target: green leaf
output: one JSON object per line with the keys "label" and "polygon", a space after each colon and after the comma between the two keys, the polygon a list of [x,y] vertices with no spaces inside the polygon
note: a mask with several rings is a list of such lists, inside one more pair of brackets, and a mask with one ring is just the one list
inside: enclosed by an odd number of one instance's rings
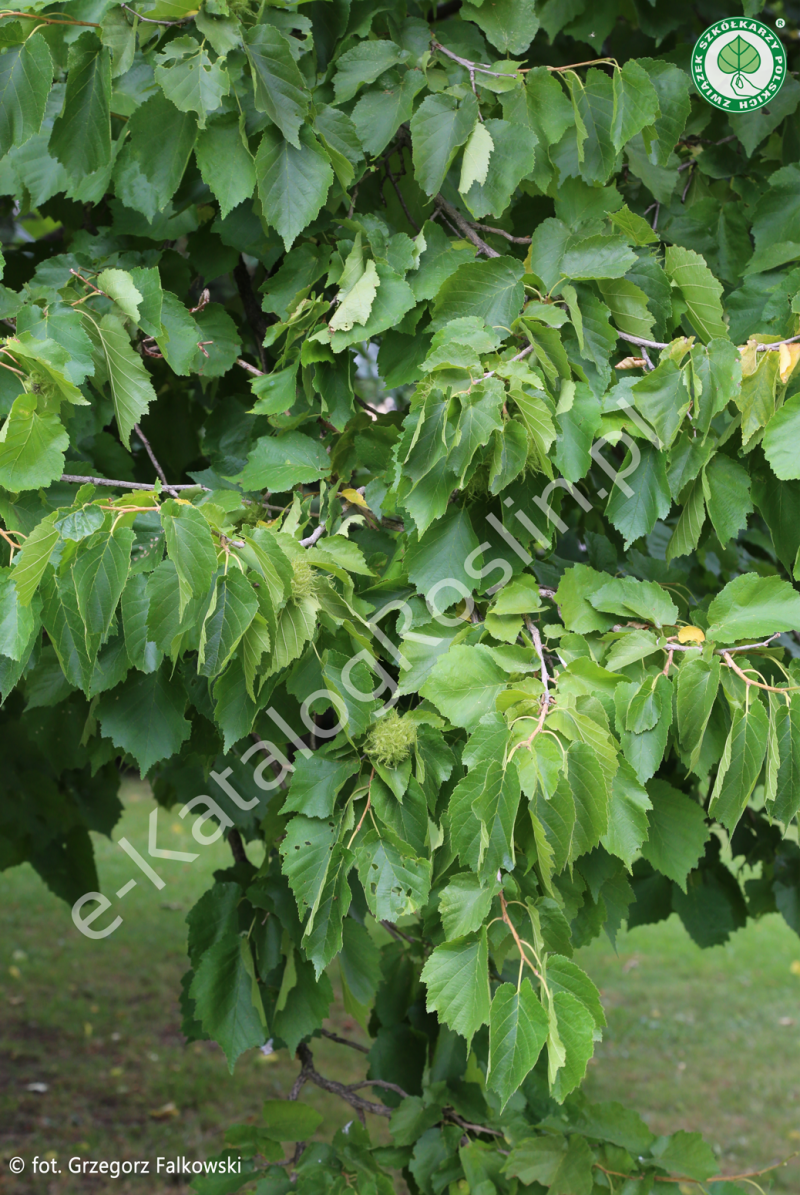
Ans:
{"label": "green leaf", "polygon": [[106,293],[128,317],[138,323],[139,319],[139,304],[143,302],[143,297],[134,284],[131,274],[126,271],[117,269],[104,269],[97,277],[97,286]]}
{"label": "green leaf", "polygon": [[552,1096],[560,1103],[576,1088],[584,1077],[588,1063],[594,1052],[595,1018],[579,998],[570,992],[561,990],[553,993],[551,1000],[552,1017],[556,1020],[558,1034],[566,1054],[564,1063],[558,1070],[551,1086]]}
{"label": "green leaf", "polygon": [[667,590],[655,582],[639,581],[631,577],[611,579],[589,594],[588,600],[595,609],[628,618],[634,617],[651,623],[660,629],[665,626],[674,626],[678,619],[678,609]]}
{"label": "green leaf", "polygon": [[586,1139],[576,1132],[570,1136],[546,1133],[540,1136],[523,1138],[512,1150],[505,1167],[505,1173],[511,1177],[518,1177],[525,1185],[541,1184],[559,1195],[591,1195],[593,1185],[592,1172],[594,1158]]}
{"label": "green leaf", "polygon": [[539,29],[539,20],[533,0],[497,0],[488,6],[472,4],[471,0],[465,6],[461,13],[462,18],[472,21],[482,29],[488,39],[502,54],[514,56],[524,54]]}
{"label": "green leaf", "polygon": [[435,331],[454,319],[473,316],[481,319],[491,328],[505,331],[518,315],[522,306],[524,291],[522,281],[523,265],[507,257],[462,264],[440,287],[433,310],[431,328]]}
{"label": "green leaf", "polygon": [[608,828],[600,842],[609,853],[615,855],[624,862],[629,871],[649,833],[648,811],[653,807],[645,787],[640,783],[628,760],[622,759],[612,782],[608,813]]}
{"label": "green leaf", "polygon": [[186,694],[179,679],[169,677],[163,668],[148,675],[134,672],[120,685],[101,696],[95,712],[104,737],[110,738],[114,745],[131,755],[137,762],[144,776],[155,763],[177,754],[183,742],[187,741],[191,732],[191,724],[184,716]]}
{"label": "green leaf", "polygon": [[175,39],[167,44],[159,57],[159,64],[155,69],[155,77],[167,99],[181,112],[195,112],[198,116],[198,127],[203,130],[208,115],[220,106],[222,99],[230,91],[230,78],[221,58],[212,63],[208,54],[190,35]]}
{"label": "green leaf", "polygon": [[776,576],[761,577],[755,573],[744,573],[728,583],[717,595],[709,606],[707,637],[721,643],[732,643],[739,639],[757,639],[781,631],[800,630],[800,596],[790,583]]}
{"label": "green leaf", "polygon": [[295,147],[270,128],[264,130],[255,161],[258,191],[266,219],[279,233],[288,252],[301,231],[318,215],[333,181],[333,173],[326,154],[309,128],[303,124],[299,134],[299,146]]}
{"label": "green leaf", "polygon": [[244,489],[253,491],[267,488],[275,492],[287,491],[297,484],[306,484],[317,480],[330,472],[330,461],[321,443],[300,432],[289,431],[280,436],[264,436],[258,439],[248,458],[246,468],[234,478]]}
{"label": "green leaf", "polygon": [[95,349],[96,367],[107,379],[112,398],[119,434],[124,443],[128,445],[134,425],[148,412],[150,403],[155,402],[156,396],[147,371],[140,358],[132,349],[128,335],[119,319],[108,313],[97,321],[92,317],[87,317],[86,329]]}
{"label": "green leaf", "polygon": [[289,41],[279,30],[268,24],[256,24],[245,34],[245,48],[251,69],[254,91],[255,105],[258,111],[266,113],[291,145],[300,150],[299,131],[307,115],[310,97],[302,75],[293,58]]}
{"label": "green leaf", "polygon": [[441,1020],[451,1029],[466,1038],[468,1046],[477,1030],[490,1019],[490,996],[488,972],[488,949],[486,931],[482,930],[479,935],[470,935],[436,947],[429,957],[422,971],[422,979],[427,987],[427,1007],[429,1011],[438,1013]]}
{"label": "green leaf", "polygon": [[421,695],[428,698],[450,721],[469,730],[474,730],[484,713],[493,710],[496,697],[505,688],[506,673],[494,660],[490,649],[482,644],[473,647],[455,646],[437,660],[429,677],[419,689]]}
{"label": "green leaf", "polygon": [[495,893],[494,885],[484,886],[481,880],[474,873],[463,873],[455,875],[441,893],[439,900],[439,911],[447,939],[460,937],[476,932],[487,920]]}
{"label": "green leaf", "polygon": [[254,162],[241,127],[240,119],[234,112],[213,120],[198,133],[195,149],[197,163],[203,178],[220,204],[220,215],[222,220],[237,206],[252,195],[256,185],[256,172]]}
{"label": "green leaf", "polygon": [[699,657],[686,659],[679,669],[676,692],[677,725],[682,748],[690,757],[689,767],[692,771],[696,769],[703,740],[719,687],[721,661],[718,656],[712,656],[710,660]]}
{"label": "green leaf", "polygon": [[280,1142],[294,1142],[307,1140],[315,1134],[323,1120],[322,1113],[297,1100],[265,1100],[263,1107],[263,1118],[267,1133],[274,1140]]}
{"label": "green leaf", "polygon": [[338,825],[332,818],[324,820],[297,815],[289,821],[286,835],[281,844],[284,873],[294,894],[300,916],[303,920],[307,911],[311,911],[312,918],[321,896],[338,831]]}
{"label": "green leaf", "polygon": [[425,76],[421,70],[412,69],[405,72],[399,82],[392,82],[390,86],[365,93],[359,100],[350,115],[364,150],[374,157],[380,155],[395,135],[397,128],[411,119],[414,98],[425,85]]}
{"label": "green leaf", "polygon": [[691,249],[672,245],[665,249],[665,268],[668,276],[677,288],[686,304],[688,317],[701,340],[706,343],[716,337],[727,338],[727,326],[723,320],[721,303],[722,287],[711,272],[702,256]]}
{"label": "green leaf", "polygon": [[703,852],[709,833],[703,809],[688,797],[664,781],[652,780],[647,787],[653,806],[649,814],[649,838],[642,848],[642,855],[655,869],[674,881],[685,891],[688,873],[696,866]]}
{"label": "green leaf", "polygon": [[475,181],[464,195],[464,200],[472,215],[479,219],[490,212],[499,218],[507,208],[519,183],[533,172],[537,160],[536,153],[537,138],[534,132],[521,124],[516,124],[506,120],[488,119],[482,126],[494,142],[487,175],[482,182]]}
{"label": "green leaf", "polygon": [[494,142],[484,123],[477,121],[464,148],[460,180],[458,189],[464,195],[474,183],[482,184],[486,182],[490,160],[494,147]]}
{"label": "green leaf", "polygon": [[24,393],[15,399],[11,411],[0,432],[0,485],[11,491],[20,491],[46,486],[61,476],[64,469],[64,454],[69,445],[69,437],[58,416],[51,411],[37,412],[38,398],[36,394]]}
{"label": "green leaf", "polygon": [[519,989],[510,983],[501,984],[495,991],[490,1013],[490,1034],[487,1085],[499,1095],[503,1108],[533,1067],[548,1037],[548,1017],[531,985],[529,978],[525,977]]}
{"label": "green leaf", "polygon": [[22,606],[29,606],[32,598],[42,578],[59,538],[59,532],[54,525],[60,511],[54,511],[39,522],[28,536],[20,552],[15,555],[13,579]]}
{"label": "green leaf", "polygon": [[709,813],[714,816],[733,832],[743,813],[757,782],[766,755],[769,720],[764,705],[757,696],[751,699],[748,706],[734,709],[731,728],[723,751],[709,805]]}
{"label": "green leaf", "polygon": [[208,590],[217,565],[217,556],[209,525],[199,510],[187,503],[168,498],[161,506],[161,521],[165,536],[168,555],[175,567],[179,584],[180,600],[179,617],[183,617],[184,610],[192,597],[202,597]]}
{"label": "green leaf", "polygon": [[19,45],[7,49],[0,57],[0,157],[5,156],[13,146],[20,145],[39,132],[53,78],[53,65],[45,37],[34,34]]}
{"label": "green leaf", "polygon": [[562,275],[575,280],[606,279],[620,279],[636,261],[636,256],[623,237],[603,234],[595,234],[570,243],[561,260],[560,271]]}
{"label": "green leaf", "polygon": [[[227,934],[209,948],[200,959],[189,991],[195,1005],[195,1014],[208,1034],[219,1043],[226,1056],[231,1074],[239,1056],[248,1049],[262,1045],[266,1036],[263,1024],[263,1010],[255,1006],[253,1000],[254,991],[259,1002],[258,989],[251,979],[252,960],[249,944],[234,934]],[[249,957],[249,967],[244,953]]]}
{"label": "green leaf", "polygon": [[[116,194],[126,206],[142,213],[148,221],[154,221],[168,204],[180,184],[194,147],[197,134],[197,117],[191,112],[181,112],[159,90],[134,110],[126,126],[129,136],[115,170]],[[159,129],[158,139],[152,136],[152,129]]]}
{"label": "green leaf", "polygon": [[576,564],[564,571],[556,593],[556,600],[561,610],[564,623],[568,629],[584,634],[593,631],[605,631],[611,628],[615,620],[596,611],[590,598],[607,583],[607,576],[586,565]]}
{"label": "green leaf", "polygon": [[218,578],[208,611],[202,625],[198,650],[198,674],[210,677],[218,675],[226,666],[245,632],[252,622],[258,609],[258,599],[252,585],[240,571],[236,570]]}
{"label": "green leaf", "polygon": [[108,635],[113,617],[127,579],[134,534],[130,528],[118,528],[113,533],[101,531],[83,541],[72,565],[72,570],[79,612],[85,625],[88,645],[89,637],[97,636],[104,640]]}
{"label": "green leaf", "polygon": [[651,1153],[661,1167],[667,1171],[688,1177],[703,1183],[719,1170],[718,1162],[712,1149],[702,1138],[700,1134],[680,1130],[671,1136],[661,1137],[651,1146]]}
{"label": "green leaf", "polygon": [[591,1015],[597,1029],[602,1029],[606,1024],[599,993],[593,982],[579,966],[570,959],[558,954],[548,955],[546,975],[548,986],[551,992],[565,991],[575,996]]}
{"label": "green leaf", "polygon": [[772,417],[767,425],[762,442],[764,453],[777,478],[784,480],[800,478],[800,462],[794,446],[797,442],[800,431],[800,394],[793,394],[778,410]]}
{"label": "green leaf", "polygon": [[71,45],[69,52],[67,81],[63,112],[54,123],[49,143],[53,156],[63,164],[72,178],[78,181],[85,175],[103,169],[111,160],[111,132],[110,109],[111,85],[111,57],[109,49],[99,43],[94,33],[86,31]]}
{"label": "green leaf", "polygon": [[327,818],[333,814],[336,796],[348,779],[359,771],[359,761],[351,757],[340,759],[325,756],[324,749],[314,752],[311,757],[297,756],[294,765],[294,770],[286,800],[281,813],[300,812],[308,817]]}
{"label": "green leaf", "polygon": [[787,824],[800,808],[800,702],[796,694],[792,694],[788,707],[781,698],[776,698],[780,703],[774,713],[775,737],[778,754],[778,765],[773,802],[770,810],[771,816]]}
{"label": "green leaf", "polygon": [[619,69],[614,71],[613,78],[614,111],[612,125],[612,137],[615,148],[619,150],[638,133],[652,124],[660,114],[659,98],[646,68],[634,59],[630,59]]}
{"label": "green leaf", "polygon": [[671,501],[666,475],[665,457],[649,444],[639,441],[636,445],[636,461],[631,450],[627,454],[623,469],[618,473],[606,507],[606,514],[623,537],[626,548],[642,535],[649,534],[658,519],[663,519],[669,512]]}
{"label": "green leaf", "polygon": [[358,844],[356,854],[359,876],[370,910],[376,919],[395,921],[400,917],[416,912],[425,904],[429,894],[431,879],[430,860],[419,858],[400,842],[380,837],[373,829]]}
{"label": "green leaf", "polygon": [[452,96],[441,93],[427,96],[412,117],[410,125],[413,147],[413,158],[415,178],[427,195],[432,196],[439,191],[457,149],[466,142],[475,126],[477,114],[477,103],[471,92],[460,103]]}
{"label": "green leaf", "polygon": [[750,478],[744,467],[724,454],[717,453],[703,471],[703,488],[708,513],[720,543],[724,547],[730,539],[737,536],[739,531],[747,526],[748,516],[753,513],[753,505],[750,496]]}
{"label": "green leaf", "polygon": [[373,82],[393,66],[402,61],[407,56],[396,43],[390,40],[367,40],[359,43],[349,49],[337,59],[334,86],[337,104],[353,98],[363,84]]}
{"label": "green leaf", "polygon": [[600,281],[600,290],[604,300],[611,313],[611,317],[619,330],[644,339],[652,339],[655,318],[647,306],[647,297],[640,287],[627,278]]}
{"label": "green leaf", "polygon": [[33,634],[35,625],[33,612],[30,607],[22,604],[14,584],[14,572],[10,569],[1,569],[0,574],[0,646],[3,655],[17,661],[23,660],[24,654]]}
{"label": "green leaf", "polygon": [[309,921],[303,940],[305,952],[314,966],[317,979],[343,947],[342,923],[351,902],[351,891],[346,879],[356,861],[353,853],[338,842],[331,853],[324,884],[315,911]]}

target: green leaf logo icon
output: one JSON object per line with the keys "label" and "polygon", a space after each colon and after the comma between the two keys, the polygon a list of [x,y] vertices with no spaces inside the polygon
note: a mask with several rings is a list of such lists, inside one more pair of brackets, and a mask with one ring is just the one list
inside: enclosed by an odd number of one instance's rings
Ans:
{"label": "green leaf logo icon", "polygon": [[732,86],[740,91],[748,81],[743,78],[744,74],[753,74],[758,70],[761,63],[760,54],[754,45],[739,35],[728,43],[721,51],[718,58],[718,67],[723,73],[733,75]]}

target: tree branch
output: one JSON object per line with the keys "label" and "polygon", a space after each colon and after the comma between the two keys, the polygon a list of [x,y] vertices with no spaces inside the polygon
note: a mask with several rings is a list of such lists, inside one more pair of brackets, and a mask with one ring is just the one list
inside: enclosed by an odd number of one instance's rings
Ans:
{"label": "tree branch", "polygon": [[[157,486],[146,483],[106,479],[93,476],[63,474],[60,478],[61,483],[89,484],[141,491],[154,491]],[[211,492],[209,487],[194,483],[185,484],[170,484],[164,487],[172,491],[199,490],[207,492]]]}
{"label": "tree branch", "polygon": [[[435,198],[436,207],[443,212],[448,219],[459,229],[466,238],[472,242],[481,253],[490,258],[497,258],[502,255],[489,246],[478,234],[473,227],[460,212],[441,195],[437,194]],[[456,56],[447,51],[448,55],[452,57]]]}
{"label": "tree branch", "polygon": [[365,1054],[369,1054],[369,1049],[362,1045],[347,1038],[345,1038],[331,1031],[321,1028],[320,1032],[322,1036],[339,1044],[345,1045]]}
{"label": "tree branch", "polygon": [[532,240],[531,236],[519,237],[514,236],[502,229],[476,222],[472,222],[472,227],[478,230],[497,235],[504,238],[512,243],[521,244],[530,244]]}
{"label": "tree branch", "polygon": [[[301,1072],[296,1081],[292,1091],[299,1090],[305,1082],[310,1082],[324,1090],[339,1096],[351,1105],[356,1111],[363,1124],[363,1114],[367,1112],[387,1118],[392,1117],[393,1109],[383,1104],[368,1100],[355,1094],[349,1087],[323,1076],[317,1072],[313,1064],[313,1056],[310,1049],[304,1042],[298,1046],[297,1054],[302,1066]],[[290,1093],[289,1099],[298,1097]]]}
{"label": "tree branch", "polygon": [[134,424],[134,430],[144,446],[148,456],[159,478],[169,493],[175,494],[173,487],[170,487],[163,469],[155,455],[151,445],[148,439],[144,434],[139,424]]}
{"label": "tree branch", "polygon": [[235,863],[245,863],[249,862],[241,836],[238,830],[235,827],[230,829],[228,836],[228,840]]}

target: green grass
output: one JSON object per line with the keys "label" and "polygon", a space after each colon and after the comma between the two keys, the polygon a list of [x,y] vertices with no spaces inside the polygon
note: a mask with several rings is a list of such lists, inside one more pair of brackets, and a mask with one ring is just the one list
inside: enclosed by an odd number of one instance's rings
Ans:
{"label": "green grass", "polygon": [[[609,1026],[590,1066],[585,1093],[592,1099],[612,1099],[636,1106],[654,1132],[665,1133],[681,1128],[702,1132],[717,1153],[721,1173],[730,1174],[761,1168],[800,1150],[800,975],[792,972],[791,964],[800,958],[800,941],[778,915],[770,915],[738,932],[725,946],[702,950],[694,945],[674,914],[668,922],[619,935],[616,955],[605,938],[580,952],[578,958],[601,990]],[[800,1158],[774,1175],[775,1190],[800,1192]]]}
{"label": "green grass", "polygon": [[[71,1156],[105,1159],[173,1157],[206,1158],[220,1151],[226,1126],[259,1119],[263,1100],[286,1097],[300,1068],[285,1053],[265,1057],[255,1050],[241,1058],[232,1077],[219,1047],[210,1042],[183,1044],[177,1000],[181,977],[187,969],[185,915],[209,884],[213,870],[231,865],[230,850],[224,842],[197,848],[185,823],[162,809],[159,818],[159,846],[201,853],[194,864],[158,861],[156,868],[167,883],[159,892],[117,845],[95,835],[101,888],[110,896],[130,878],[138,877],[138,886],[97,921],[95,928],[108,925],[118,911],[125,922],[107,940],[90,941],[75,930],[68,907],[49,892],[28,865],[0,874],[0,1192],[4,1195],[56,1191],[61,1195],[88,1192],[175,1192],[154,1179],[121,1180],[68,1177],[66,1161]],[[147,786],[129,780],[124,787],[125,813],[114,837],[125,836],[145,856],[151,800]],[[333,1043],[320,1042],[313,1051],[320,1072],[352,1083],[366,1074],[364,1056]],[[329,1135],[352,1119],[350,1108],[335,1096],[307,1086],[302,1097],[326,1116],[319,1135]],[[62,1172],[58,1182],[30,1176],[31,1159],[56,1153]],[[331,1028],[363,1043],[368,1039],[338,1005],[332,1009]],[[5,1162],[16,1155],[28,1163],[20,1181],[10,1177]],[[30,1083],[47,1083],[45,1094],[26,1090]]]}
{"label": "green grass", "polygon": [[[151,1179],[121,1180],[68,1177],[65,1161],[71,1156],[105,1158],[208,1157],[220,1151],[228,1124],[258,1119],[263,1099],[286,1096],[299,1068],[284,1054],[267,1058],[254,1051],[241,1059],[232,1078],[220,1050],[211,1043],[183,1044],[176,995],[186,966],[184,917],[208,885],[213,870],[230,864],[225,843],[202,849],[196,863],[158,862],[167,886],[159,893],[115,844],[96,838],[101,887],[110,894],[135,875],[141,882],[97,923],[103,926],[119,910],[125,922],[109,939],[93,943],[75,931],[68,908],[49,893],[28,866],[0,875],[0,1194],[93,1192],[165,1194],[179,1189]],[[789,969],[800,956],[800,940],[775,916],[740,931],[728,946],[700,952],[675,920],[620,936],[616,955],[604,938],[580,953],[580,960],[601,988],[610,1025],[590,1067],[587,1094],[594,1099],[616,1099],[639,1108],[655,1132],[701,1129],[717,1150],[722,1173],[759,1168],[800,1148],[800,977]],[[144,854],[151,800],[145,784],[125,784],[125,813],[119,830]],[[366,1062],[358,1053],[325,1041],[314,1046],[321,1072],[347,1082],[363,1077]],[[306,1087],[303,1097],[326,1116],[319,1135],[325,1137],[350,1119],[350,1110],[334,1096]],[[190,830],[173,814],[160,811],[159,846],[192,850]],[[63,1173],[58,1180],[30,1177],[31,1158],[56,1153]],[[329,1027],[364,1043],[366,1037],[337,1003]],[[796,1162],[776,1176],[776,1189],[800,1193],[800,1167]],[[10,1177],[4,1162],[17,1154],[29,1164],[21,1180]],[[30,1083],[48,1084],[44,1094],[27,1090]],[[384,1121],[371,1129],[385,1140]]]}

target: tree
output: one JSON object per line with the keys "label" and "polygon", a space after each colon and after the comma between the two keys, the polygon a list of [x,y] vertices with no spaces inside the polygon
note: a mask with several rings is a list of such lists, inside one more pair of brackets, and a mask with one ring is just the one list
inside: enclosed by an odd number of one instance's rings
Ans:
{"label": "tree", "polygon": [[[99,894],[88,831],[112,833],[121,767],[141,769],[162,807],[181,806],[199,847],[225,833],[233,860],[188,916],[190,965],[181,994],[186,1037],[217,1039],[230,1061],[268,1041],[297,1055],[300,1071],[289,1101],[267,1103],[263,1125],[232,1127],[228,1143],[245,1168],[214,1191],[259,1179],[262,1195],[326,1189],[392,1192],[399,1170],[411,1191],[590,1193],[716,1174],[714,1154],[695,1132],[655,1138],[634,1110],[586,1101],[579,1087],[605,1021],[596,987],[570,956],[581,943],[676,913],[701,947],[723,942],[750,918],[776,909],[800,933],[800,849],[788,831],[800,808],[800,456],[800,296],[798,84],[790,73],[767,108],[719,112],[692,87],[689,48],[719,11],[706,1],[649,5],[518,0],[427,6],[324,0],[293,6],[163,0],[137,8],[104,0],[92,6],[28,4],[0,20],[0,165],[5,253],[0,361],[0,690],[2,867],[29,861],[90,937],[116,931],[125,897]],[[373,1038],[364,1082],[348,1088],[315,1070],[313,1050],[331,1003],[336,968],[347,1008]],[[319,1122],[301,1095],[309,1082],[338,1092],[358,1118],[328,1145],[304,1144]],[[123,842],[136,881],[165,884],[172,855],[158,847],[155,814],[148,848]],[[757,70],[742,21],[731,77]],[[394,1146],[375,1148],[364,1125],[372,1115],[388,1119]]]}

